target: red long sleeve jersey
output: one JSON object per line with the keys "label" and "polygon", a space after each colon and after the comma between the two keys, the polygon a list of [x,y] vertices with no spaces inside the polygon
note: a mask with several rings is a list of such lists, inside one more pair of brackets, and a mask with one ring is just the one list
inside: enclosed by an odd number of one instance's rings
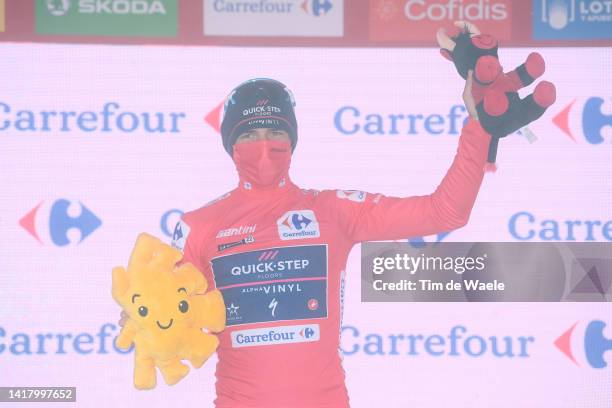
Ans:
{"label": "red long sleeve jersey", "polygon": [[463,128],[456,156],[447,174],[433,194],[400,198],[354,191],[332,190],[321,191],[300,189],[288,180],[272,190],[256,191],[244,184],[197,210],[185,214],[175,229],[172,244],[184,252],[183,262],[190,262],[203,272],[211,288],[219,288],[226,305],[227,328],[219,334],[218,362],[216,372],[217,407],[239,408],[243,407],[342,408],[349,406],[339,348],[341,327],[344,272],[348,254],[355,243],[368,240],[392,240],[449,231],[466,224],[483,178],[487,150],[490,138],[477,121],[470,120]]}

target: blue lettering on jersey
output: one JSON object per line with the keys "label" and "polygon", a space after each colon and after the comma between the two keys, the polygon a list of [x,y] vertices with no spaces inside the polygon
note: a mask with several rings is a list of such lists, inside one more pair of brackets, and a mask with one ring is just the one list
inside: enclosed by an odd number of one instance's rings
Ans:
{"label": "blue lettering on jersey", "polygon": [[222,256],[212,259],[212,268],[216,287],[222,292],[226,307],[227,326],[252,323],[309,319],[327,317],[327,245],[305,245],[303,246],[279,247]]}

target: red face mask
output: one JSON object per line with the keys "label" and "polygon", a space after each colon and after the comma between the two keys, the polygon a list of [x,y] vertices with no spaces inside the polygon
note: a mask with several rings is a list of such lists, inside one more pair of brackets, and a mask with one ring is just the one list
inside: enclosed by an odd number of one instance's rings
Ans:
{"label": "red face mask", "polygon": [[287,177],[291,159],[291,144],[289,141],[269,140],[259,140],[255,141],[237,144],[233,146],[233,158],[241,181],[248,182],[256,188],[263,189],[277,187],[282,178]]}

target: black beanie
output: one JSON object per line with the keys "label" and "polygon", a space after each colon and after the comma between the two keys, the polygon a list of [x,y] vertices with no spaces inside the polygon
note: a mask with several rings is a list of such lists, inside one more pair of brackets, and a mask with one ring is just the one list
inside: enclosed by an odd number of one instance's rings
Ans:
{"label": "black beanie", "polygon": [[253,128],[272,128],[287,131],[291,139],[292,151],[294,150],[297,142],[297,124],[294,109],[295,103],[291,91],[282,83],[273,79],[261,78],[255,78],[242,83],[232,91],[225,102],[223,118],[221,125],[221,133],[225,150],[232,156],[233,152],[233,146],[240,134]]}

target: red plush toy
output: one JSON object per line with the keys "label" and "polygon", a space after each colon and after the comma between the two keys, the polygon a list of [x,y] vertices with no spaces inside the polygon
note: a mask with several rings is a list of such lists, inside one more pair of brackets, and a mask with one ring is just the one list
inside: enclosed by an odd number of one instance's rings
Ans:
{"label": "red plush toy", "polygon": [[[482,34],[471,24],[461,22],[459,32],[451,37],[451,41],[439,41],[442,47],[440,51],[443,56],[453,62],[458,72],[466,80],[469,69],[473,71],[472,93],[481,125],[492,137],[488,154],[488,161],[492,166],[495,162],[499,139],[515,132],[541,116],[549,106],[554,103],[556,96],[555,86],[551,82],[543,81],[537,84],[532,94],[522,99],[518,96],[518,90],[530,84],[545,72],[545,61],[539,53],[531,52],[525,62],[512,71],[504,73],[498,58],[498,41],[490,35]],[[442,36],[446,37],[442,31]]]}

